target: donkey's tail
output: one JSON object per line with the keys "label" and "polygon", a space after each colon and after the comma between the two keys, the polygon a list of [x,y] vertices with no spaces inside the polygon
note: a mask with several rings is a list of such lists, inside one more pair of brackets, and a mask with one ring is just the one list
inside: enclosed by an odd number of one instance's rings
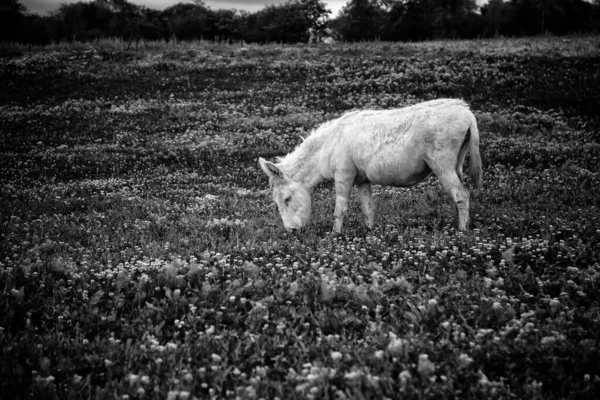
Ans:
{"label": "donkey's tail", "polygon": [[479,142],[480,138],[476,120],[473,116],[472,122],[469,128],[470,135],[469,142],[469,154],[470,152],[469,161],[469,175],[474,188],[478,190],[481,186],[482,180],[482,164],[481,157],[479,149]]}

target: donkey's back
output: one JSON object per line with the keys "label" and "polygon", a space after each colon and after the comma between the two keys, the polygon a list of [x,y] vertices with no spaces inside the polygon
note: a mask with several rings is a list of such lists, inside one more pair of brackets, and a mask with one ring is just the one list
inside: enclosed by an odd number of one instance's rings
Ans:
{"label": "donkey's back", "polygon": [[[337,174],[356,173],[356,183],[367,181],[376,184],[405,187],[414,185],[425,178],[433,171],[438,175],[450,167],[462,176],[461,166],[466,154],[466,145],[469,140],[478,146],[479,139],[475,117],[464,101],[452,99],[439,99],[399,109],[385,110],[366,110],[349,112],[324,128],[329,130],[321,151],[321,165],[326,178],[334,178]],[[479,186],[481,173],[476,171],[482,167],[474,164],[473,177],[474,185]],[[463,147],[465,151],[460,158]]]}

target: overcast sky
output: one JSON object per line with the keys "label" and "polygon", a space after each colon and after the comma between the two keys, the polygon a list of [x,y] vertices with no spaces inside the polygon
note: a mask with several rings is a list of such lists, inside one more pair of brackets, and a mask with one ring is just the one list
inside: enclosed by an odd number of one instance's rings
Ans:
{"label": "overcast sky", "polygon": [[[205,4],[213,9],[229,9],[233,8],[241,10],[256,11],[261,9],[268,5],[285,3],[287,0],[205,0]],[[20,0],[27,7],[29,12],[43,14],[58,8],[60,4],[67,3],[74,3],[81,0]],[[191,0],[128,0],[132,3],[158,9],[162,9],[178,3],[191,3]],[[335,17],[341,8],[348,0],[324,0],[328,8],[332,11],[331,18]]]}

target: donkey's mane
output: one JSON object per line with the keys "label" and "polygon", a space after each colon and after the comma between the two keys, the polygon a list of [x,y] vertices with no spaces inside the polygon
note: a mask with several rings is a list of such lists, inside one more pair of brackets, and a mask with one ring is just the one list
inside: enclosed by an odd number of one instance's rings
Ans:
{"label": "donkey's mane", "polygon": [[314,130],[290,153],[279,159],[277,165],[286,175],[293,178],[298,175],[303,176],[308,172],[314,172],[314,167],[310,162],[318,153],[322,147],[327,135],[330,130],[328,129],[335,121],[328,121],[319,126]]}

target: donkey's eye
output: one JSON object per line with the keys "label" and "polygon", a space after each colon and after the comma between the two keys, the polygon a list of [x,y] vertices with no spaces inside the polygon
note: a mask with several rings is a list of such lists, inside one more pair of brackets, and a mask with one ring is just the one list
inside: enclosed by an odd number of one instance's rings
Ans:
{"label": "donkey's eye", "polygon": [[290,200],[291,202],[291,197],[287,197],[284,201],[286,206],[289,205]]}

